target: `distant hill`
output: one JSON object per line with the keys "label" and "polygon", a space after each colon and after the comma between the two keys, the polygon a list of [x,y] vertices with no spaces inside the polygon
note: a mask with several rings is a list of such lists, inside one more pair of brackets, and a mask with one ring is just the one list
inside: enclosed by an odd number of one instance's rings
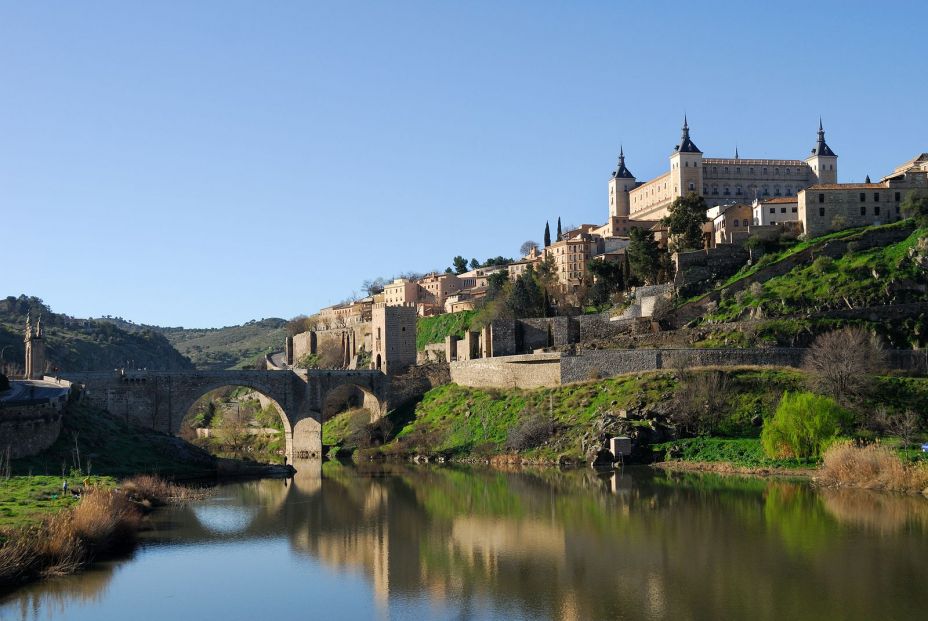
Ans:
{"label": "distant hill", "polygon": [[33,323],[41,314],[47,346],[47,356],[51,367],[71,371],[100,371],[123,367],[146,368],[162,370],[182,370],[195,368],[193,363],[178,352],[164,334],[150,328],[139,328],[130,332],[109,321],[77,318],[54,312],[39,298],[21,295],[17,298],[12,296],[0,300],[0,347],[6,364],[14,364],[20,373],[24,362],[23,329],[27,313],[31,313]]}
{"label": "distant hill", "polygon": [[160,327],[135,324],[119,318],[105,318],[100,321],[107,321],[128,332],[150,330],[163,335],[179,352],[190,359],[200,369],[224,369],[250,367],[257,363],[263,363],[264,354],[283,350],[287,320],[276,318],[270,318],[250,321],[245,324],[220,328],[190,329],[179,327]]}

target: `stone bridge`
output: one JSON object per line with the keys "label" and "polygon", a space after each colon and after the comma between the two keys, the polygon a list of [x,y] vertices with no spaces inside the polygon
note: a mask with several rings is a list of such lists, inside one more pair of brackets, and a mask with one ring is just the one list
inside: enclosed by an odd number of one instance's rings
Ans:
{"label": "stone bridge", "polygon": [[388,407],[389,377],[380,371],[361,370],[355,371],[294,369],[283,371],[226,370],[216,371],[149,371],[145,370],[84,373],[62,373],[56,376],[80,385],[84,401],[142,425],[175,435],[194,403],[209,391],[222,387],[243,386],[254,390],[270,399],[277,408],[284,426],[287,459],[322,456],[321,424],[347,403],[355,403],[371,410],[374,420],[386,413]]}

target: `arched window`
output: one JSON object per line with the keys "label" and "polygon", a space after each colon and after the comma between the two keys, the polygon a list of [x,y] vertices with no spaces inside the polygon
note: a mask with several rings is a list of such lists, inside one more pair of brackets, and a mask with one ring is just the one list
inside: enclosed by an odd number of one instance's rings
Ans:
{"label": "arched window", "polygon": [[741,185],[737,185],[736,188],[736,195],[740,196],[743,194]]}
{"label": "arched window", "polygon": [[728,196],[731,194],[729,186],[724,186],[723,194],[726,196]]}
{"label": "arched window", "polygon": [[712,193],[714,195],[718,195],[718,186],[713,186]]}
{"label": "arched window", "polygon": [[775,189],[775,196],[779,197],[780,195],[781,197],[781,191],[779,186],[776,186]]}

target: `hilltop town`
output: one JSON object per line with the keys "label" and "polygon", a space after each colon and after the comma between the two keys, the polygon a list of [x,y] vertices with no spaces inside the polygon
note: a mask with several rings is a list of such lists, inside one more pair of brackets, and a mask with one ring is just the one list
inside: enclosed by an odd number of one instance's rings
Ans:
{"label": "hilltop town", "polygon": [[[365,283],[368,296],[323,308],[311,316],[292,320],[285,353],[268,359],[273,366],[397,369],[428,361],[461,362],[478,358],[595,348],[608,349],[733,346],[741,349],[761,345],[804,346],[818,333],[847,322],[865,322],[892,345],[903,348],[925,344],[925,273],[901,274],[860,273],[858,300],[843,294],[835,304],[826,291],[790,306],[763,301],[766,279],[811,264],[818,256],[816,239],[832,239],[831,255],[842,237],[851,252],[901,243],[924,256],[924,238],[908,239],[914,227],[903,220],[923,210],[928,186],[928,153],[913,156],[875,182],[839,182],[837,153],[828,145],[821,120],[810,154],[803,159],[772,159],[730,158],[706,157],[696,144],[685,117],[680,138],[669,155],[668,172],[642,182],[630,170],[631,157],[620,147],[617,164],[606,182],[606,222],[567,227],[545,225],[543,244],[526,241],[519,259],[493,258],[483,262],[458,256],[444,273],[410,274],[387,281],[379,279]],[[792,325],[770,325],[771,318],[799,320]],[[737,326],[751,319],[750,331]]]}

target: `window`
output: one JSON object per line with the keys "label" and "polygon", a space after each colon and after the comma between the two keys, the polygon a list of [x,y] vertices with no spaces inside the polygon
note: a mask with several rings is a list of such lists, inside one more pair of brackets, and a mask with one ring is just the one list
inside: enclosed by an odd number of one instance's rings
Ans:
{"label": "window", "polygon": [[726,174],[729,173],[729,167],[725,166],[727,167],[724,167],[724,171]]}
{"label": "window", "polygon": [[690,182],[689,185],[689,189],[690,191],[694,191],[695,189],[695,184],[692,182]]}
{"label": "window", "polygon": [[825,215],[825,208],[821,207],[819,209],[819,215],[820,217],[824,217]]}
{"label": "window", "polygon": [[825,201],[825,194],[821,193],[819,193],[818,196],[818,202],[820,203],[824,203]]}
{"label": "window", "polygon": [[865,202],[866,198],[866,194],[864,192],[860,192],[862,193],[859,193],[859,201],[861,202]]}
{"label": "window", "polygon": [[880,194],[877,192],[875,192],[873,198],[874,202],[879,202],[880,200]]}
{"label": "window", "polygon": [[797,207],[792,207],[792,213],[797,213],[798,210]]}
{"label": "window", "polygon": [[860,215],[865,216],[866,214],[866,206],[864,205],[863,204],[860,208]]}
{"label": "window", "polygon": [[898,202],[901,200],[901,193],[899,192],[895,192],[894,199],[897,203]]}
{"label": "window", "polygon": [[763,174],[766,175],[767,175],[768,171],[767,167],[764,167],[763,170]]}
{"label": "window", "polygon": [[733,227],[738,227],[739,225],[739,221],[738,219],[734,219],[733,223]]}
{"label": "window", "polygon": [[738,167],[736,167],[736,173],[739,174],[741,173],[741,169],[740,166]]}
{"label": "window", "polygon": [[786,207],[781,207],[781,213],[786,213]]}
{"label": "window", "polygon": [[776,167],[774,173],[775,175],[779,175],[779,169],[780,168]]}
{"label": "window", "polygon": [[723,192],[725,196],[729,196],[731,194],[730,190],[731,189],[727,186],[724,187],[724,192]]}
{"label": "window", "polygon": [[880,214],[880,206],[875,206],[874,209],[874,215],[879,216]]}
{"label": "window", "polygon": [[776,211],[775,207],[771,207],[770,206],[769,211],[771,214],[775,214],[776,212]]}
{"label": "window", "polygon": [[743,192],[742,191],[742,186],[738,185],[737,187],[736,185],[736,195],[741,196]]}

